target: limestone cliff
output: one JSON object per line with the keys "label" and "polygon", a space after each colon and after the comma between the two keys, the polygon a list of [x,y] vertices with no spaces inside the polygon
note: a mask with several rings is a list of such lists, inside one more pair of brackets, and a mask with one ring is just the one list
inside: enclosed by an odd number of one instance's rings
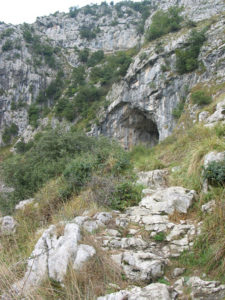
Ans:
{"label": "limestone cliff", "polygon": [[[68,79],[74,67],[82,65],[78,58],[78,51],[87,48],[91,51],[102,50],[108,54],[120,50],[127,50],[136,46],[138,54],[134,57],[125,77],[119,82],[113,85],[106,97],[109,106],[98,112],[98,125],[93,124],[91,134],[102,134],[117,138],[127,147],[141,141],[153,145],[170,135],[176,124],[171,112],[183,98],[188,98],[188,91],[198,83],[211,82],[218,84],[224,82],[224,17],[223,12],[225,4],[223,0],[193,1],[180,0],[156,1],[146,1],[145,9],[146,13],[122,2],[118,5],[109,5],[105,4],[88,6],[81,9],[72,9],[69,14],[57,12],[47,17],[41,17],[32,25],[25,24],[16,26],[0,23],[0,107],[1,111],[0,124],[1,132],[14,123],[18,128],[18,135],[26,134],[27,127],[32,118],[32,109],[39,109],[43,111],[41,118],[47,115],[55,104],[54,97],[46,89],[52,83],[56,85],[57,75],[61,69]],[[160,38],[163,50],[157,54],[156,49],[159,40],[146,44],[144,32],[151,23],[152,17],[159,8],[165,10],[174,5],[183,6],[182,13],[184,20],[193,20],[201,30],[207,24],[209,28],[206,33],[207,39],[202,48],[199,58],[201,62],[201,68],[184,75],[178,75],[175,69],[175,50],[185,46],[190,29],[186,26],[178,32],[172,33]],[[43,108],[43,96],[46,100]]]}

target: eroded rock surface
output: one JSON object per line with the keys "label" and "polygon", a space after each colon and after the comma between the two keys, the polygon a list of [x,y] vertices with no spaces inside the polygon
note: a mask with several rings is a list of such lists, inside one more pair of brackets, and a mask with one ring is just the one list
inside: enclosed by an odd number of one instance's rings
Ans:
{"label": "eroded rock surface", "polygon": [[125,290],[115,293],[100,297],[96,300],[126,300],[124,299],[131,300],[171,300],[175,299],[176,292],[175,292],[170,288],[167,285],[158,283],[154,283],[147,286],[143,288],[137,287],[133,288],[129,290]]}

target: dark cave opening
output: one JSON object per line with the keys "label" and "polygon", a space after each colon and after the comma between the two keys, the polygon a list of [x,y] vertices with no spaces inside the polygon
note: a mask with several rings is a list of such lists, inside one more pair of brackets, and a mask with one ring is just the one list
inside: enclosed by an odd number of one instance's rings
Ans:
{"label": "dark cave opening", "polygon": [[126,149],[130,149],[133,146],[139,144],[144,144],[150,147],[152,147],[156,145],[159,141],[159,134],[156,122],[150,117],[152,116],[146,116],[146,114],[140,110],[136,108],[126,108],[124,113],[122,117],[121,127],[123,127],[124,137],[124,145]]}

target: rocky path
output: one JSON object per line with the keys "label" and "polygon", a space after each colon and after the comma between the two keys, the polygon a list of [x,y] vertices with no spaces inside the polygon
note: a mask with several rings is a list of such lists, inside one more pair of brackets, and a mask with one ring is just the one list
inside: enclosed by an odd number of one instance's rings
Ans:
{"label": "rocky path", "polygon": [[[91,235],[105,251],[109,253],[113,261],[120,266],[127,279],[133,285],[128,289],[100,297],[96,300],[138,300],[143,299],[162,300],[183,299],[222,300],[225,296],[225,286],[213,281],[208,282],[196,277],[190,277],[188,280],[182,276],[185,270],[178,267],[171,271],[173,280],[167,278],[169,285],[158,282],[165,277],[165,269],[171,265],[171,258],[179,257],[182,251],[192,249],[194,237],[201,232],[201,223],[196,223],[186,217],[187,211],[196,199],[196,192],[182,187],[166,187],[166,170],[156,170],[151,172],[141,173],[138,180],[146,185],[148,189],[143,190],[143,197],[138,206],[131,207],[123,213],[117,211],[109,212],[100,212],[91,217],[88,211],[67,223],[61,223],[57,225],[51,225],[43,234],[37,243],[28,261],[27,272],[22,280],[14,284],[10,293],[21,294],[21,289],[25,294],[33,287],[38,286],[43,279],[47,276],[62,283],[67,270],[68,264],[72,262],[74,270],[79,271],[85,262],[88,263],[88,259],[95,255],[96,251],[93,246],[81,243],[82,232]],[[11,299],[5,294],[1,299]],[[185,294],[188,287],[190,295]]]}

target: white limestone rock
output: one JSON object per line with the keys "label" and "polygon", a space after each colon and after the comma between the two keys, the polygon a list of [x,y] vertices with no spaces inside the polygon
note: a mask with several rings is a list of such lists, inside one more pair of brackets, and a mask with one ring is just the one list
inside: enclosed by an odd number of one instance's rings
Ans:
{"label": "white limestone rock", "polygon": [[94,217],[94,219],[98,221],[100,223],[98,224],[107,225],[109,223],[112,218],[112,214],[107,212],[101,212],[97,213]]}
{"label": "white limestone rock", "polygon": [[185,272],[185,268],[175,268],[173,271],[172,275],[173,277],[177,277],[181,275]]}
{"label": "white limestone rock", "polygon": [[207,203],[201,206],[201,211],[205,213],[209,213],[213,211],[216,205],[216,204],[215,200],[212,200]]}
{"label": "white limestone rock", "polygon": [[166,176],[168,175],[168,171],[166,170],[152,170],[154,171],[144,172],[140,172],[136,175],[138,175],[138,178],[137,183],[141,184],[149,188],[154,189],[161,188],[166,186]]}
{"label": "white limestone rock", "polygon": [[144,207],[148,209],[149,209],[150,213],[155,214],[160,214],[164,213],[167,214],[171,214],[175,211],[182,213],[187,213],[188,208],[191,206],[196,196],[196,194],[194,190],[189,190],[182,187],[169,187],[169,188],[157,190],[149,196],[144,197],[140,203],[140,207]]}
{"label": "white limestone rock", "polygon": [[225,151],[223,152],[213,152],[215,151],[211,152],[206,155],[205,154],[204,161],[204,168],[207,168],[209,164],[215,161],[216,162],[217,162],[221,161],[225,159]]}
{"label": "white limestone rock", "polygon": [[130,249],[141,250],[145,249],[148,247],[148,243],[144,241],[141,237],[131,237],[127,238],[116,238],[105,241],[104,245],[110,248]]}
{"label": "white limestone rock", "polygon": [[163,276],[164,272],[165,261],[162,257],[149,252],[148,250],[147,252],[141,251],[134,252],[130,251],[129,251],[122,253],[121,260],[121,265],[127,277],[131,280],[135,282],[150,282],[151,280],[155,280]]}
{"label": "white limestone rock", "polygon": [[79,270],[86,261],[95,254],[95,250],[92,246],[78,244],[81,237],[80,232],[80,227],[74,223],[69,223],[65,225],[63,235],[58,236],[57,230],[57,226],[52,225],[46,230],[38,241],[28,261],[26,274],[22,280],[14,285],[14,288],[18,288],[23,287],[24,291],[28,291],[30,288],[38,286],[42,280],[48,277],[57,281],[62,282],[66,274],[69,263],[72,263],[75,269]]}
{"label": "white limestone rock", "polygon": [[149,300],[171,300],[175,299],[176,295],[176,294],[173,290],[173,289],[164,284],[158,283],[153,283],[143,288],[139,287],[135,287],[130,290],[122,290],[116,293],[113,293],[102,297],[98,297],[97,300]]}
{"label": "white limestone rock", "polygon": [[225,119],[225,98],[224,100],[218,103],[216,107],[216,111],[210,116],[206,119],[206,123],[209,124],[216,123],[214,122],[224,121]]}
{"label": "white limestone rock", "polygon": [[205,281],[196,276],[195,276],[193,277],[192,277],[188,280],[187,285],[191,287],[192,291],[191,296],[193,300],[223,300],[225,296],[225,285],[221,285],[218,281]]}
{"label": "white limestone rock", "polygon": [[16,228],[17,224],[13,217],[11,216],[6,216],[2,218],[0,218],[0,222],[1,226],[0,229],[0,233],[3,235],[11,235],[15,233],[16,232]]}
{"label": "white limestone rock", "polygon": [[199,115],[199,122],[203,122],[208,118],[209,114],[210,113],[206,111],[202,111]]}
{"label": "white limestone rock", "polygon": [[34,198],[30,198],[30,199],[23,200],[18,203],[15,207],[16,210],[22,210],[27,206],[33,203],[34,202]]}
{"label": "white limestone rock", "polygon": [[80,244],[77,249],[77,252],[76,257],[74,262],[73,267],[75,270],[80,270],[83,266],[83,265],[88,259],[92,257],[96,254],[96,249],[95,251],[94,247],[88,245]]}

